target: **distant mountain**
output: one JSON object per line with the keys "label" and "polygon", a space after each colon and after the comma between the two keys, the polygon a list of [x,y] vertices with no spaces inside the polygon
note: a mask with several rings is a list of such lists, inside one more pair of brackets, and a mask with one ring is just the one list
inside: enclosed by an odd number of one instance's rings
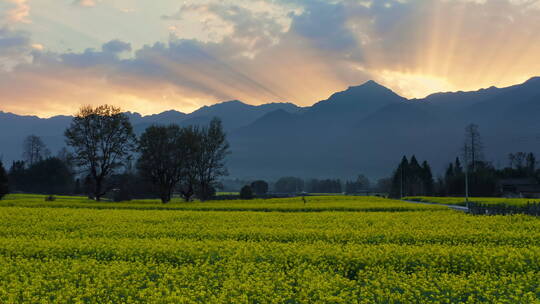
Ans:
{"label": "distant mountain", "polygon": [[306,112],[306,116],[312,117],[317,116],[329,117],[334,115],[338,115],[350,117],[355,116],[356,119],[365,117],[379,109],[391,104],[396,104],[407,100],[385,87],[380,85],[373,81],[369,81],[359,86],[349,87],[346,91],[335,93],[326,100],[321,101],[315,104]]}
{"label": "distant mountain", "polygon": [[209,106],[205,106],[197,110],[190,115],[189,119],[185,120],[183,124],[206,124],[214,117],[218,117],[222,119],[225,129],[231,131],[250,124],[268,113],[278,110],[282,110],[291,113],[298,113],[303,109],[291,103],[270,103],[257,106],[249,105],[237,100],[233,100]]}
{"label": "distant mountain", "polygon": [[[193,113],[187,114],[172,110],[155,115],[143,116],[137,113],[128,113],[137,133],[142,132],[148,125],[177,123],[181,125],[206,124],[214,117],[222,118],[233,151],[227,162],[232,177],[273,179],[283,176],[352,178],[360,173],[376,178],[388,176],[404,154],[416,154],[419,159],[426,159],[432,164],[436,172],[441,173],[445,164],[459,155],[466,124],[477,123],[484,141],[486,157],[495,164],[505,164],[508,153],[520,151],[540,152],[540,78],[533,78],[523,84],[502,88],[493,87],[472,92],[450,92],[433,94],[423,99],[405,99],[387,88],[373,81],[338,92],[310,107],[302,108],[290,103],[273,103],[257,106],[249,105],[236,100],[203,107]],[[62,132],[69,124],[71,117],[61,116],[45,119],[0,112],[0,152],[8,162],[19,157],[23,138],[29,134],[41,135],[53,151],[63,146]]]}
{"label": "distant mountain", "polygon": [[[140,134],[148,127],[154,124],[160,124],[164,125],[171,124],[189,125],[194,124],[205,125],[214,117],[221,118],[226,129],[230,131],[252,123],[266,114],[275,110],[283,110],[294,114],[304,109],[291,103],[273,103],[257,106],[248,105],[239,101],[231,101],[209,106],[205,106],[192,113],[188,114],[173,110],[166,111],[158,114],[143,116],[138,113],[126,112],[132,123],[136,133]],[[63,133],[72,120],[72,116],[57,116],[45,119],[34,116],[23,116],[0,111],[0,157],[7,163],[20,158],[22,151],[22,143],[25,137],[31,134],[39,135],[54,153],[64,146]]]}

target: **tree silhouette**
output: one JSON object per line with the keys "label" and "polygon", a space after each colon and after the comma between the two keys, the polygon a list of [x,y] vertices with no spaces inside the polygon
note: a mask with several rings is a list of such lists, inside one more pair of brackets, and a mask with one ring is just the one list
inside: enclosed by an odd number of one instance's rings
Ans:
{"label": "tree silhouette", "polygon": [[40,161],[44,160],[50,156],[50,152],[46,146],[41,139],[41,138],[35,135],[30,135],[24,140],[23,147],[23,158],[28,166],[31,166]]}
{"label": "tree silhouette", "polygon": [[258,180],[251,183],[251,188],[255,194],[259,195],[263,195],[267,194],[269,186],[268,183],[262,180]]}
{"label": "tree silhouette", "polygon": [[202,129],[202,136],[196,162],[196,172],[198,184],[196,190],[198,198],[204,201],[210,198],[215,192],[215,190],[218,185],[218,178],[227,175],[228,172],[225,166],[225,157],[230,153],[229,149],[229,145],[226,139],[226,135],[223,129],[221,119],[213,118],[208,127]]}
{"label": "tree silhouette", "polygon": [[184,145],[181,141],[181,136],[182,130],[176,125],[168,126],[150,126],[141,136],[139,142],[139,151],[141,155],[137,163],[137,167],[141,175],[151,181],[156,188],[160,198],[163,203],[168,203],[171,199],[173,191],[181,179],[184,162],[186,158]]}
{"label": "tree silhouette", "polygon": [[483,145],[481,137],[479,130],[479,126],[475,124],[469,124],[465,129],[465,139],[462,151],[465,162],[466,169],[472,169],[473,173],[475,171],[479,162],[483,161]]}
{"label": "tree silhouette", "polygon": [[76,165],[85,169],[91,179],[93,188],[92,193],[94,199],[98,201],[104,196],[109,189],[105,185],[106,179],[120,167],[125,164],[130,157],[135,148],[136,139],[134,135],[132,126],[127,115],[121,112],[120,108],[109,105],[102,105],[97,107],[87,106],[83,106],[75,116],[70,126],[65,132],[66,143],[74,149],[74,161]]}
{"label": "tree silhouette", "polygon": [[2,200],[9,192],[9,182],[7,173],[5,169],[1,160],[0,161],[0,200]]}

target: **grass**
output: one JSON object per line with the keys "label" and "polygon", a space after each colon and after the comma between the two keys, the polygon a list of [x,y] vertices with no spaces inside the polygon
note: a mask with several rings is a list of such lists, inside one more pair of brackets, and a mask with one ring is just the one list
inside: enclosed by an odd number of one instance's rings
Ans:
{"label": "grass", "polygon": [[83,197],[65,196],[58,196],[54,202],[45,202],[45,196],[39,195],[13,194],[0,201],[0,206],[25,207],[85,208],[98,209],[127,209],[150,210],[181,210],[204,211],[245,211],[284,212],[313,212],[330,211],[353,212],[397,211],[434,210],[446,210],[439,206],[417,205],[394,200],[390,200],[377,197],[322,196],[318,197],[305,197],[306,203],[300,197],[271,199],[235,200],[231,200],[200,202],[184,202],[178,198],[167,204],[163,204],[156,200],[138,200],[117,203],[109,202],[96,202]]}
{"label": "grass", "polygon": [[[471,197],[468,201],[490,205],[495,205],[499,204],[513,206],[520,206],[525,205],[528,203],[540,203],[540,199],[513,198],[504,198],[482,197]],[[465,197],[406,197],[403,199],[413,201],[433,203],[438,204],[453,205],[466,206]]]}

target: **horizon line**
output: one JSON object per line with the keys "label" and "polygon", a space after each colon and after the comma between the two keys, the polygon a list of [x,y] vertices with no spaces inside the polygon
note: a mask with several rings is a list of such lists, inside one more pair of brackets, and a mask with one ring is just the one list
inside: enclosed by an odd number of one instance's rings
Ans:
{"label": "horizon line", "polygon": [[[235,102],[239,102],[245,105],[257,107],[272,104],[291,104],[299,108],[309,108],[322,101],[327,100],[337,93],[344,92],[352,88],[364,86],[369,83],[374,83],[391,91],[395,94],[409,101],[418,101],[423,100],[431,96],[439,94],[465,93],[470,92],[476,92],[489,89],[503,89],[525,84],[526,83],[534,79],[540,78],[540,76],[532,76],[525,81],[506,86],[500,87],[495,86],[483,87],[477,89],[469,90],[443,91],[431,93],[422,98],[407,98],[397,93],[392,89],[379,83],[373,79],[365,81],[364,83],[357,85],[352,85],[341,91],[337,91],[332,93],[325,99],[317,101],[310,105],[302,106],[290,101],[277,101],[258,104],[252,104],[238,99],[234,99],[222,101],[218,101],[210,105],[204,105],[190,112],[182,112],[181,110],[171,109],[153,113],[145,114],[138,112],[134,112],[120,107],[123,113],[138,114],[143,118],[149,116],[162,114],[166,112],[172,112],[172,111],[187,115],[192,114],[206,107],[210,107],[221,104]],[[49,119],[59,117],[73,117],[73,114],[60,114],[49,116],[48,117],[29,114],[22,114],[11,112],[6,112],[0,109],[0,113],[16,115],[22,117],[30,117],[42,119]]]}

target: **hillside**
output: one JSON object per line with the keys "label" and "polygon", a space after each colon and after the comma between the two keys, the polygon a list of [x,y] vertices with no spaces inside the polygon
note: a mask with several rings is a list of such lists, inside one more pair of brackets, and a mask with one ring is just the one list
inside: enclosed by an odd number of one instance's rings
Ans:
{"label": "hillside", "polygon": [[[407,100],[373,81],[338,92],[310,107],[301,108],[289,103],[273,103],[257,106],[248,105],[240,101],[230,101],[204,107],[190,114],[170,110],[156,115],[145,116],[135,113],[128,113],[137,132],[141,132],[151,124],[205,124],[213,117],[221,117],[228,134],[233,152],[228,161],[231,177],[248,178],[275,178],[288,175],[304,177],[336,177],[347,178],[363,173],[373,178],[388,176],[403,154],[413,154],[432,163],[436,173],[440,172],[445,164],[459,154],[465,126],[470,123],[478,124],[484,140],[486,158],[496,164],[506,164],[506,155],[518,151],[540,151],[540,78],[533,78],[525,83],[505,88],[490,88],[472,92],[437,93],[422,99]],[[62,133],[69,123],[71,117],[61,116],[46,119],[0,112],[0,150],[6,163],[19,158],[22,141],[29,133],[41,136],[54,152],[63,146]]]}

